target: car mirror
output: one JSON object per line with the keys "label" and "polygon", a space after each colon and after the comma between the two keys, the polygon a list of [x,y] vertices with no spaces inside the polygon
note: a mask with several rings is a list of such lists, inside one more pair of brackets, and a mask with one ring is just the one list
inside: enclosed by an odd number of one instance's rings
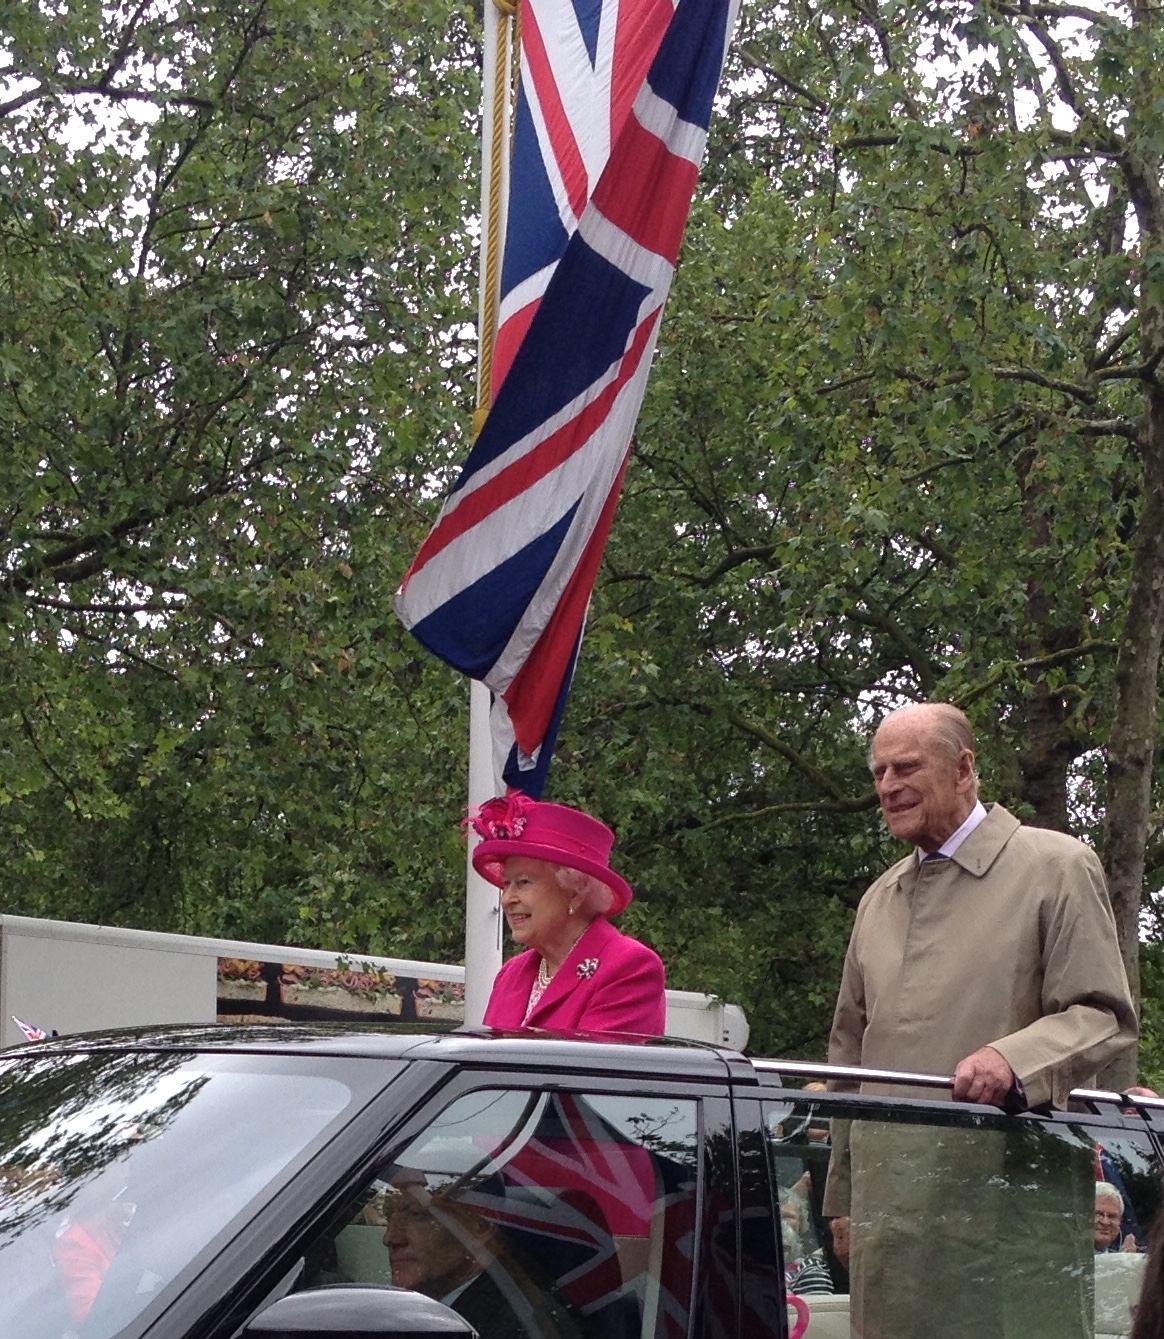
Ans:
{"label": "car mirror", "polygon": [[289,1294],[262,1310],[242,1331],[242,1335],[273,1339],[320,1339],[341,1335],[346,1339],[414,1339],[428,1339],[432,1336],[459,1336],[476,1339],[477,1331],[454,1310],[418,1292],[385,1286],[331,1285]]}

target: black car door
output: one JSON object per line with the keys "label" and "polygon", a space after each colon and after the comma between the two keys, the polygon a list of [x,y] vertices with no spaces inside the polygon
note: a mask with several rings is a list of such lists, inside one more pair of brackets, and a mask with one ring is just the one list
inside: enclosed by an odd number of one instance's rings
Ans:
{"label": "black car door", "polygon": [[[386,1109],[379,1135],[348,1157],[357,1170],[301,1214],[302,1229],[239,1291],[230,1315],[256,1309],[273,1293],[341,1283],[394,1284],[427,1293],[463,1314],[485,1339],[729,1339],[780,1334],[778,1321],[741,1329],[741,1228],[737,1198],[737,1148],[727,1084],[668,1078],[657,1069],[638,1077],[542,1068],[536,1071],[447,1065],[445,1078],[414,1111],[393,1123]],[[764,1154],[759,1128],[752,1135],[753,1198]],[[769,1269],[768,1317],[779,1314],[779,1275]]]}
{"label": "black car door", "polygon": [[[771,1212],[779,1224],[785,1286],[803,1318],[807,1339],[849,1339],[850,1332],[903,1339],[1113,1339],[1128,1335],[1145,1260],[1144,1239],[1161,1206],[1159,1151],[1143,1120],[1109,1103],[1103,1110],[1009,1116],[988,1108],[913,1098],[878,1098],[795,1090],[766,1078],[757,1097],[767,1146]],[[1101,1232],[1096,1213],[1097,1199],[1105,1195],[1119,1205],[1121,1224],[1115,1236]]]}

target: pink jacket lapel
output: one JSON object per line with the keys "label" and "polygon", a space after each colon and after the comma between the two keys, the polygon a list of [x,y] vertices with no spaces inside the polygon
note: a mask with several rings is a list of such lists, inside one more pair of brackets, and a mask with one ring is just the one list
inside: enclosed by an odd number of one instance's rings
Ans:
{"label": "pink jacket lapel", "polygon": [[[600,916],[591,922],[550,982],[549,986],[527,1021],[530,1026],[536,1026],[540,1015],[558,1005],[590,980],[602,968],[604,951],[620,936],[605,918]],[[531,988],[536,971],[530,973],[529,984]],[[598,964],[591,969],[592,962]]]}

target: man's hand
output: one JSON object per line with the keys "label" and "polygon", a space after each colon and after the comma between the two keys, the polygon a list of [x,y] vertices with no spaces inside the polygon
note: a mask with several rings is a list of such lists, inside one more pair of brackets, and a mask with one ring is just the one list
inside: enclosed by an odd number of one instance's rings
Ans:
{"label": "man's hand", "polygon": [[995,1105],[1000,1105],[1015,1084],[1015,1073],[999,1052],[988,1046],[980,1049],[962,1060],[954,1071],[953,1100]]}
{"label": "man's hand", "polygon": [[849,1268],[850,1256],[850,1229],[851,1221],[848,1215],[831,1219],[828,1223],[832,1240],[833,1251],[837,1259],[846,1270]]}

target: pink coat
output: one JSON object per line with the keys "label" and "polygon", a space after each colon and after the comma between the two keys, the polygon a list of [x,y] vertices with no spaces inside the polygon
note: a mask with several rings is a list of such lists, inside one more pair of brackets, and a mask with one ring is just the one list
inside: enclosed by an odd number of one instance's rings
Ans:
{"label": "pink coat", "polygon": [[662,1036],[665,1026],[664,968],[659,956],[642,943],[619,932],[601,915],[592,922],[556,973],[532,1014],[525,1020],[530,995],[541,961],[540,955],[528,949],[508,961],[497,976],[484,1017],[485,1025],[509,1030],[525,1026],[564,1031],[619,1032]]}

